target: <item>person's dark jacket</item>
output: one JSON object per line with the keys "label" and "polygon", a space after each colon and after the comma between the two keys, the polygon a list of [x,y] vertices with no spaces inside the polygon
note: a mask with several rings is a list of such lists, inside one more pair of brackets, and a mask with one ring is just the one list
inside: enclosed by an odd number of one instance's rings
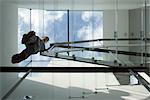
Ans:
{"label": "person's dark jacket", "polygon": [[37,36],[35,34],[31,34],[27,33],[29,34],[24,34],[22,40],[22,44],[25,44],[26,48],[30,50],[28,51],[30,51],[34,54],[35,54],[39,52],[41,52],[45,50],[45,45],[43,41]]}

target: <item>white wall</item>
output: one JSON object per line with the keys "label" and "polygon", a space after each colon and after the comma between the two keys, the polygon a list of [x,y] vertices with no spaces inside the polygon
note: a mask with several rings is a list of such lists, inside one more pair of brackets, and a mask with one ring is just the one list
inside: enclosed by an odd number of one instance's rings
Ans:
{"label": "white wall", "polygon": [[2,51],[2,24],[1,20],[2,16],[1,11],[2,7],[1,9],[2,6],[1,3],[2,5],[1,0],[0,1],[0,65],[1,67],[2,54],[1,55]]}
{"label": "white wall", "polygon": [[18,28],[17,30],[18,22],[17,16],[18,18],[17,9],[18,11],[16,4],[12,4],[8,2],[3,1],[2,8],[2,15],[1,13],[2,17],[2,40],[1,38],[2,42],[2,66],[12,66],[11,62],[11,58],[12,54],[17,53],[18,48],[17,47],[18,43],[17,42],[18,38],[17,40],[17,34]]}
{"label": "white wall", "polygon": [[[17,37],[17,27],[18,23],[17,20],[18,22],[17,16],[18,18],[17,9],[18,11],[16,4],[10,4],[9,2],[5,2],[5,0],[4,0],[1,5],[0,12],[0,16],[1,20],[0,25],[1,30],[0,33],[0,55],[1,53],[0,58],[1,62],[0,66],[15,66],[11,64],[11,58],[12,54],[17,53],[18,50],[17,45],[18,45],[17,40],[18,40]],[[1,72],[0,75],[0,96],[2,96],[2,95],[7,92],[5,92],[8,86],[9,87],[13,85],[11,84],[14,84],[15,79],[14,81],[11,81],[9,74],[8,76],[8,73],[2,74]],[[16,75],[14,76],[10,77],[16,79]],[[10,80],[10,81],[6,81],[9,80]]]}
{"label": "white wall", "polygon": [[[103,14],[104,22],[104,38],[114,38],[115,24],[116,23],[115,20],[116,22],[115,16],[116,18],[115,11],[113,10],[104,10],[104,16]],[[119,10],[118,13],[118,27],[117,25],[118,29],[118,37],[121,38],[127,38],[128,36],[128,21],[129,23],[128,14],[128,10]]]}
{"label": "white wall", "polygon": [[[116,4],[115,5],[116,1],[117,0],[85,0],[87,1],[83,0],[54,0],[56,1],[52,0],[31,0],[21,1],[19,0],[19,1],[19,5],[22,7],[28,7],[39,8],[43,8],[43,1],[44,3],[44,8],[47,9],[53,9],[57,10],[58,8],[58,10],[63,9],[74,9],[79,10],[83,9],[86,10],[90,10],[94,9],[97,10],[101,10],[108,9],[106,10],[114,9]],[[141,4],[142,0],[120,0],[118,1],[119,5],[119,9],[131,9],[141,7],[140,2]],[[18,0],[15,0],[17,1],[18,1]]]}
{"label": "white wall", "polygon": [[[1,62],[2,56],[1,58],[2,46],[1,47],[2,40],[1,42],[2,37],[1,26],[2,28],[1,23],[1,14],[2,16],[1,12],[1,8],[2,4],[1,6],[1,0],[0,1],[0,65],[1,67]],[[2,90],[2,86],[1,81],[2,83],[1,78],[1,73],[0,76],[0,98],[1,96]]]}
{"label": "white wall", "polygon": [[[142,24],[141,18],[142,20],[141,16],[142,14],[141,13],[142,9],[132,9],[134,10],[129,10],[129,22],[130,20],[129,27],[130,27],[129,30],[130,34],[130,38],[141,38],[140,34],[142,33],[139,33],[143,30],[141,26],[142,26],[141,22]],[[134,63],[139,63],[140,64],[141,62],[141,65],[143,61],[142,61],[141,57],[136,56],[132,56],[131,58],[130,56],[130,60]],[[144,50],[141,50],[145,48],[143,48],[138,46],[136,47],[130,47],[130,50],[133,51],[140,52]],[[130,41],[130,44],[141,44],[144,42],[138,41]]]}

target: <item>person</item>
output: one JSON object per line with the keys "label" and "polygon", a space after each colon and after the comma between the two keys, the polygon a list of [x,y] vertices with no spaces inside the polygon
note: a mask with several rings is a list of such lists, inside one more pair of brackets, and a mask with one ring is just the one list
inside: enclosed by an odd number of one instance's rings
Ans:
{"label": "person", "polygon": [[28,33],[23,35],[22,41],[22,45],[23,43],[26,47],[26,49],[24,49],[21,53],[13,55],[11,61],[13,64],[18,63],[26,59],[31,55],[34,54],[38,54],[36,53],[41,52],[45,50],[46,50],[45,47],[45,42],[46,44],[49,40],[50,39],[46,36],[41,38],[43,39],[40,39],[37,35],[36,37],[36,32],[32,31],[31,31],[29,32]]}

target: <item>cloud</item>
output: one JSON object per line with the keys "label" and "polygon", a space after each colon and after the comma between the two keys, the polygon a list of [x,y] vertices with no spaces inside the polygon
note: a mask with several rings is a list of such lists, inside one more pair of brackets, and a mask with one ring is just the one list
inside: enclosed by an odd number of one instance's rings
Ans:
{"label": "cloud", "polygon": [[91,20],[94,20],[91,18],[93,18],[98,21],[101,21],[99,20],[103,17],[103,13],[101,12],[102,13],[98,13],[101,11],[93,11],[95,12],[89,11],[86,11],[82,12],[82,13],[81,17],[83,21],[88,22]]}
{"label": "cloud", "polygon": [[[78,30],[77,35],[80,40],[85,40],[94,39],[98,39],[103,38],[103,20],[102,22],[103,18],[103,14],[102,12],[100,13],[98,12],[97,14],[96,12],[92,14],[92,12],[86,12],[88,11],[84,12],[83,12],[81,16],[82,16],[83,21],[88,21],[88,24],[85,25]],[[102,44],[102,42],[95,42],[93,43],[88,43],[88,45],[92,46],[96,46]],[[94,18],[95,21],[91,20],[90,19],[90,18]]]}
{"label": "cloud", "polygon": [[45,16],[44,16],[46,20],[49,20],[53,22],[56,21],[61,21],[62,20],[64,15],[66,12],[64,11],[46,11],[44,12]]}
{"label": "cloud", "polygon": [[19,8],[18,11],[18,16],[22,17],[24,22],[26,23],[30,23],[30,18],[29,14],[30,14],[29,10],[21,8]]}
{"label": "cloud", "polygon": [[[38,35],[42,37],[44,35],[49,35],[49,33],[52,33],[55,26],[51,26],[51,25],[55,25],[54,23],[57,21],[61,22],[63,19],[63,17],[66,12],[62,11],[49,11],[37,10],[33,10],[32,13],[32,30],[36,31],[36,32],[40,34]],[[54,42],[54,38],[52,37],[48,37],[50,38],[50,42]],[[48,27],[50,28],[47,28]]]}
{"label": "cloud", "polygon": [[94,14],[91,12],[86,11],[84,12],[83,12],[81,16],[82,20],[85,20],[83,21],[88,22],[92,16]]}
{"label": "cloud", "polygon": [[92,35],[93,34],[91,34],[93,30],[92,29],[92,25],[87,25],[85,26],[84,26],[79,30],[77,36],[78,34],[78,38],[88,40],[86,39],[91,39]]}
{"label": "cloud", "polygon": [[[56,21],[62,21],[63,19],[63,17],[66,12],[62,11],[56,11],[58,12],[53,11],[49,11],[37,10],[32,10],[31,15],[32,30],[36,31],[37,32],[43,32],[43,27],[44,29],[46,28],[48,24],[52,23],[52,24]],[[23,18],[23,20],[26,24],[30,24],[30,10],[22,8],[19,8],[18,15],[19,16]]]}
{"label": "cloud", "polygon": [[[103,38],[103,27],[100,25],[98,26],[94,29],[92,29],[92,25],[87,25],[89,26],[84,26],[79,30],[77,36],[78,34],[78,38],[82,39],[80,40],[85,40],[98,39]],[[93,43],[88,43],[88,45],[92,46],[96,46],[102,44],[102,42],[95,42]]]}

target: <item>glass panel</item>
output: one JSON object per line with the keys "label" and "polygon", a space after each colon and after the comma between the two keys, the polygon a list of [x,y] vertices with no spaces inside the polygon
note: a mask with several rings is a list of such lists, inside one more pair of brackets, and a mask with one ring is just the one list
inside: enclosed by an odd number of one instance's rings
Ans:
{"label": "glass panel", "polygon": [[70,16],[69,15],[70,19],[69,23],[70,27],[70,40],[72,41],[76,41],[87,40],[98,39],[103,38],[103,11],[71,11],[69,12]]}
{"label": "glass panel", "polygon": [[[41,38],[44,36],[48,36],[50,38],[50,42],[48,43],[60,42],[67,41],[67,15],[66,11],[53,11],[39,10],[33,9],[31,10],[27,9],[19,8],[19,25],[19,35],[18,39],[19,47],[19,52],[25,48],[25,46],[21,44],[22,35],[25,33],[29,32],[30,28],[30,26],[32,31],[33,30],[37,33],[35,34]],[[29,59],[36,60],[47,60],[51,58],[47,57],[43,57],[39,55],[39,53],[36,55],[32,55],[32,58]],[[47,42],[46,47],[49,47],[49,45]],[[30,15],[31,17],[31,25],[30,24]],[[23,17],[23,20],[21,20],[21,17]],[[28,31],[27,29],[27,24],[28,26]],[[27,21],[26,23],[24,22]],[[26,28],[24,28],[25,26]],[[26,17],[27,16],[29,17]]]}
{"label": "glass panel", "polygon": [[[90,10],[74,10],[74,8],[73,7],[71,11],[69,11],[69,29],[70,41],[88,40],[91,39],[106,38],[115,39],[115,41],[107,41],[93,42],[77,44],[72,44],[72,46],[94,47],[112,50],[125,51],[127,51],[141,53],[141,56],[129,56],[121,54],[115,54],[110,52],[109,54],[93,52],[74,52],[69,54],[79,56],[83,55],[86,58],[90,57],[91,58],[93,57],[103,59],[107,61],[111,61],[118,60],[123,63],[129,63],[132,65],[137,64],[135,65],[140,65],[144,63],[145,62],[147,58],[143,57],[143,53],[147,50],[148,52],[148,47],[144,46],[149,44],[144,41],[140,41],[145,37],[144,33],[148,33],[148,23],[144,24],[147,19],[143,16],[147,15],[148,17],[148,8],[147,6],[146,13],[145,15],[145,2],[141,0],[134,0],[129,4],[129,1],[122,1],[114,0],[111,5],[109,9],[103,8],[105,10],[94,10],[97,8],[93,6],[89,6]],[[35,9],[31,10],[31,26],[29,25],[29,19],[30,10],[28,9],[23,9],[22,11],[25,12],[24,19],[28,21],[28,28],[32,27],[31,28],[31,29],[37,31],[37,34],[41,37],[45,35],[50,36],[50,43],[57,42],[67,41],[68,40],[67,35],[68,37],[67,16],[67,11],[61,11],[41,10]],[[51,58],[47,57],[42,57],[38,54],[32,56],[32,60],[47,60]],[[121,38],[137,38],[142,39],[137,41],[129,40],[123,41],[117,40]],[[19,17],[19,28],[22,23],[20,23],[20,18],[22,17]],[[21,12],[20,10],[23,8],[20,8],[19,13],[20,13],[19,16],[21,16]],[[95,4],[96,1],[90,2],[94,4]],[[110,2],[105,4],[108,5],[111,3]],[[28,30],[26,28],[24,31]],[[21,36],[20,38],[19,36],[19,42],[20,40]],[[27,16],[28,15],[27,19],[25,16]],[[49,44],[47,44],[48,48]],[[129,5],[127,6],[128,3]],[[105,56],[107,55],[108,57]],[[20,31],[19,32],[20,35]]]}
{"label": "glass panel", "polygon": [[[19,53],[22,52],[23,49],[25,49],[25,45],[24,45],[21,43],[23,35],[28,33],[29,32],[31,27],[30,22],[31,24],[30,19],[30,10],[25,8],[18,8],[18,51]],[[19,64],[21,66],[26,66],[26,64],[28,64],[31,59],[31,57],[29,57],[29,58]]]}
{"label": "glass panel", "polygon": [[[69,15],[70,22],[69,24],[70,28],[69,26],[70,34],[70,41],[81,41],[85,40],[102,39],[103,37],[103,11],[90,10],[88,11],[89,10],[84,11],[80,10],[73,10],[69,12],[70,16]],[[103,45],[103,42],[101,41],[99,42],[92,42],[76,44],[71,44],[71,46],[89,47],[93,47],[96,46],[98,47]],[[74,52],[70,54],[73,54],[77,56],[79,55],[83,57],[83,56],[86,57],[86,58],[90,56],[90,59],[91,57],[96,55],[100,57],[101,56],[99,52],[99,54],[95,52],[96,53],[92,52],[78,52],[74,53]]]}
{"label": "glass panel", "polygon": [[63,42],[67,41],[68,38],[67,37],[68,32],[66,31],[68,31],[67,28],[67,11],[47,11],[45,17],[46,17],[45,19],[45,23],[47,23],[47,26],[45,26],[45,31],[46,31],[48,36],[50,36],[50,41],[51,43],[58,42]]}
{"label": "glass panel", "polygon": [[[67,41],[67,15],[66,11],[49,11],[43,10],[45,11],[39,10],[34,10],[33,8],[32,13],[32,18],[34,19],[32,23],[33,23],[33,30],[37,30],[38,32],[38,36],[42,37],[44,36],[48,36],[50,40],[46,45],[48,49],[49,46],[49,42],[50,43],[58,42],[62,42]],[[51,58],[48,57],[43,57],[38,54],[32,56],[32,60],[47,60]],[[39,23],[36,22],[40,21],[39,22]],[[43,24],[40,23],[44,22],[43,23]],[[36,16],[39,15],[38,17]],[[37,21],[36,19],[37,17]]]}
{"label": "glass panel", "polygon": [[28,33],[26,32],[30,31],[30,10],[25,8],[18,8],[18,52],[21,52],[23,48],[24,50],[25,46],[21,44],[21,42],[23,34]]}

